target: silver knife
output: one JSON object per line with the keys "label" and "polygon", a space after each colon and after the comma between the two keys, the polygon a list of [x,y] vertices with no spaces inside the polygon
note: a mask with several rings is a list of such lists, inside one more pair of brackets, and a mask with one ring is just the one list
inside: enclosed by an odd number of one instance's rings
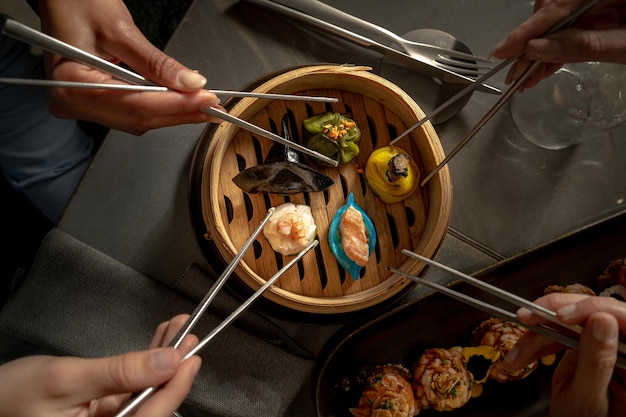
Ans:
{"label": "silver knife", "polygon": [[[474,79],[443,68],[437,67],[416,57],[411,56],[373,40],[307,14],[269,0],[242,0],[250,3],[255,4],[297,19],[303,22],[365,48],[375,51],[391,59],[423,74],[435,77],[445,82],[454,83],[461,83],[465,84],[474,83]],[[487,84],[483,84],[477,89],[496,94],[500,94],[500,90]]]}

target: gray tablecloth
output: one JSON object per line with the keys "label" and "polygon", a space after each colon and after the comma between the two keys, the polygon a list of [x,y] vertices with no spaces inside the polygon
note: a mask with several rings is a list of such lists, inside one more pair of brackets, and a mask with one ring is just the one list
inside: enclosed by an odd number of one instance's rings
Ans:
{"label": "gray tablecloth", "polygon": [[[24,342],[62,354],[90,357],[108,356],[146,347],[157,324],[179,313],[190,313],[212,284],[208,276],[194,264],[185,271],[172,289],[125,266],[57,229],[53,229],[44,240],[33,265],[23,284],[0,313],[0,337],[6,340]],[[203,365],[187,401],[190,411],[202,411],[202,416],[280,416],[289,414],[292,401],[309,382],[314,363],[311,354],[301,348],[280,329],[259,315],[248,311],[209,344],[202,353]],[[193,332],[202,338],[240,303],[222,290],[205,316]]]}

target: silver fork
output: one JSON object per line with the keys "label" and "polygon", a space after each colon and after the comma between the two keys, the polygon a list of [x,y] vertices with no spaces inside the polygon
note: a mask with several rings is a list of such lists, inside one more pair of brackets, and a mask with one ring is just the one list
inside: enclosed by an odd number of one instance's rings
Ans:
{"label": "silver fork", "polygon": [[[458,84],[474,84],[477,78],[456,72],[456,68],[452,70],[441,64],[425,54],[417,54],[413,56],[341,27],[307,13],[271,0],[241,0],[277,12],[291,18],[299,20],[316,28],[363,47],[379,53],[392,61],[408,68],[439,79],[444,82]],[[488,84],[482,84],[475,86],[477,90],[493,94],[501,94],[500,90]],[[478,76],[479,72],[477,71],[473,74]]]}
{"label": "silver fork", "polygon": [[413,57],[419,56],[431,59],[441,67],[460,74],[471,76],[479,76],[491,68],[492,61],[486,58],[478,57],[471,54],[440,47],[435,45],[408,40],[385,28],[342,11],[317,0],[275,0],[281,4],[291,7],[329,22],[361,29],[377,34],[396,45],[404,52]]}

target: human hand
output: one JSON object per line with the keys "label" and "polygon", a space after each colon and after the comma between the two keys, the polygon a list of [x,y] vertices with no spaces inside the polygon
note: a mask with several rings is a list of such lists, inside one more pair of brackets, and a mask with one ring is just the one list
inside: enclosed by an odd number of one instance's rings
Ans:
{"label": "human hand", "polygon": [[[537,299],[536,303],[557,312],[557,316],[563,323],[585,325],[578,350],[569,350],[565,353],[554,374],[552,382],[552,397],[550,413],[551,417],[580,415],[599,416],[613,416],[622,415],[626,402],[626,373],[615,368],[620,331],[626,331],[626,303],[609,297],[602,297],[560,293],[554,293]],[[562,345],[532,332],[528,332],[505,358],[503,365],[508,369],[517,370],[547,354],[555,353],[564,349]],[[548,322],[524,308],[518,311],[518,320],[527,325],[534,325]]]}
{"label": "human hand", "polygon": [[529,78],[524,84],[523,88],[528,88],[537,84],[540,80],[549,76],[559,69],[566,62],[600,61],[626,64],[626,2],[622,0],[601,0],[589,11],[568,28],[556,32],[545,37],[540,37],[556,23],[580,5],[584,0],[536,0],[533,15],[517,27],[501,42],[495,47],[491,54],[494,58],[507,59],[515,56],[526,50],[525,54],[516,61],[507,74],[506,83],[511,83],[517,80],[534,61],[541,61],[542,65]]}
{"label": "human hand", "polygon": [[129,393],[138,392],[150,387],[165,384],[141,405],[134,417],[170,417],[186,397],[202,362],[197,355],[181,362],[183,355],[197,345],[199,339],[192,335],[186,337],[178,350],[165,347],[187,320],[188,315],[179,315],[160,325],[155,332],[149,350],[129,353],[108,358],[86,359],[71,357],[38,356],[26,357],[12,361],[0,366],[0,417],[31,417],[35,416],[58,417],[70,416],[93,417],[112,416],[129,397]]}
{"label": "human hand", "polygon": [[[123,62],[131,68],[156,84],[164,86],[176,91],[160,92],[136,92],[88,89],[54,88],[49,90],[48,106],[53,114],[59,117],[92,121],[111,128],[138,135],[155,128],[188,123],[198,123],[218,120],[199,111],[200,107],[220,105],[216,95],[203,88],[207,78],[187,68],[152,45],[135,25],[129,12],[122,0],[41,0],[40,5],[42,32],[115,63]],[[110,75],[69,59],[45,53],[46,75],[51,79],[82,82],[105,83],[117,82]]]}

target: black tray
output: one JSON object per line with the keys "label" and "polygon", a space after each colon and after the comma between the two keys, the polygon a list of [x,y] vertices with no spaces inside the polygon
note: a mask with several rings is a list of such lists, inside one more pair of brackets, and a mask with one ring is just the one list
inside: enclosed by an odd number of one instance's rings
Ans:
{"label": "black tray", "polygon": [[[349,408],[357,404],[359,390],[346,391],[342,385],[344,378],[356,375],[362,366],[368,364],[401,363],[409,365],[419,357],[425,348],[461,346],[470,346],[472,329],[489,315],[440,294],[436,293],[413,301],[388,312],[377,319],[355,328],[341,330],[328,343],[320,356],[314,378],[315,400],[318,415],[324,417],[350,417]],[[552,284],[584,283],[594,288],[597,277],[611,261],[626,257],[626,213],[622,213],[528,252],[501,262],[474,275],[485,281],[531,300],[541,296],[545,287]],[[452,416],[502,416],[537,417],[546,415],[550,398],[550,379],[556,365],[542,366],[525,380],[501,384],[491,381],[485,384],[483,395],[470,401],[464,407],[445,414]],[[466,284],[457,282],[450,285],[456,290],[514,311],[514,307],[499,302],[487,294]],[[431,410],[423,410],[419,415],[432,416],[442,414]]]}

